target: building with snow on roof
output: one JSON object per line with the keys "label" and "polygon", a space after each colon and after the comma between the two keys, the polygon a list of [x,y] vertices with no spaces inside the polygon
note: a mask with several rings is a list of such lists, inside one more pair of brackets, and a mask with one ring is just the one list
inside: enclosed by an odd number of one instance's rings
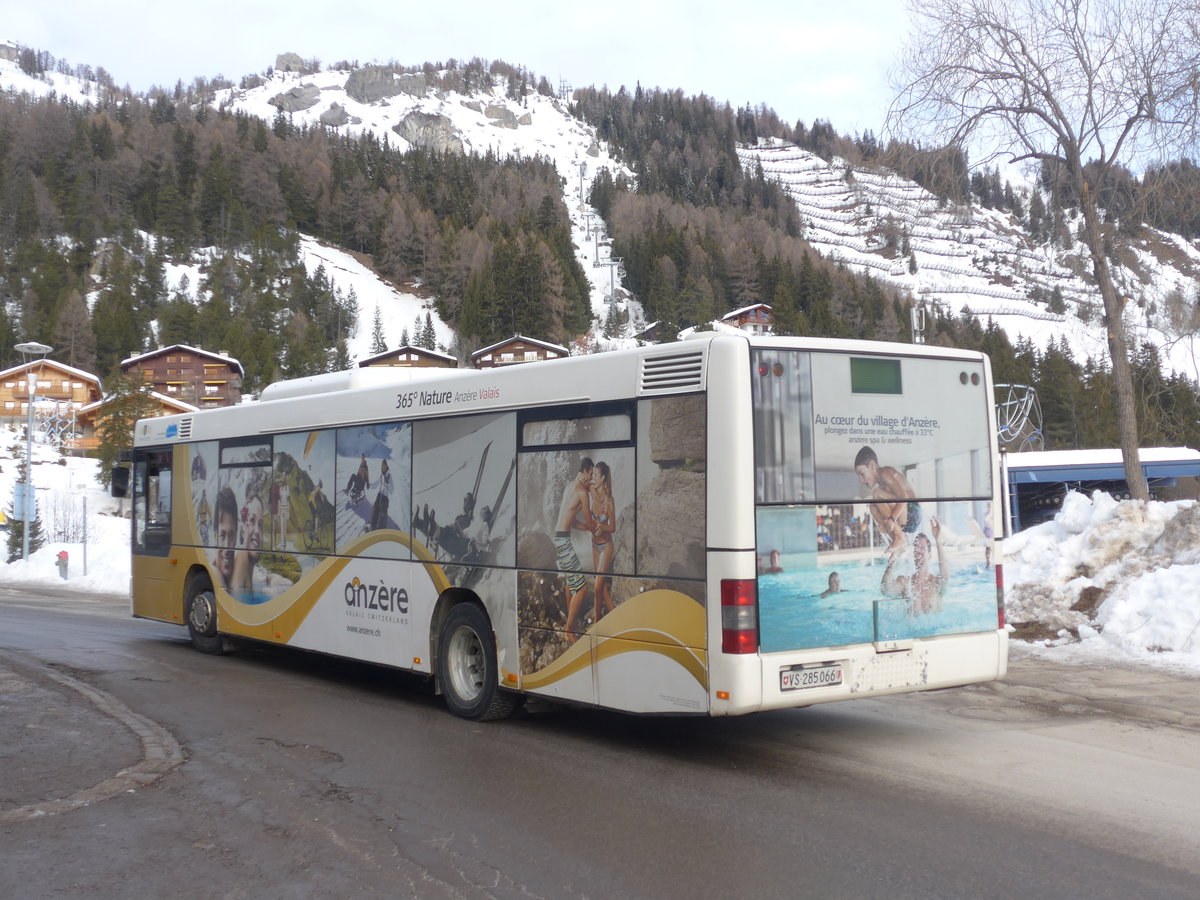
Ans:
{"label": "building with snow on roof", "polygon": [[568,357],[570,353],[568,348],[517,334],[512,337],[480,349],[471,354],[471,363],[474,368],[491,368],[521,363]]}
{"label": "building with snow on roof", "polygon": [[772,307],[764,303],[760,303],[734,310],[722,316],[720,322],[725,325],[737,328],[755,335],[764,335],[772,333],[773,319]]}
{"label": "building with snow on roof", "polygon": [[395,349],[383,352],[359,361],[358,366],[363,368],[372,367],[430,367],[457,368],[458,361],[455,356],[428,349],[405,345]]}
{"label": "building with snow on roof", "polygon": [[241,387],[245,372],[239,361],[227,355],[181,344],[175,344],[124,359],[120,364],[122,372],[136,372],[156,392],[203,409],[234,405],[241,402]]}

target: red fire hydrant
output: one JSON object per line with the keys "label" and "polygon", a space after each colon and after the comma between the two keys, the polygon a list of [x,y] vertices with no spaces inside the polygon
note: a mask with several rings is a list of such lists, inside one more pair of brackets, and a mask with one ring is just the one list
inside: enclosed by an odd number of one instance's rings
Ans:
{"label": "red fire hydrant", "polygon": [[57,564],[60,576],[64,580],[68,578],[68,572],[69,556],[67,551],[63,550],[57,554]]}

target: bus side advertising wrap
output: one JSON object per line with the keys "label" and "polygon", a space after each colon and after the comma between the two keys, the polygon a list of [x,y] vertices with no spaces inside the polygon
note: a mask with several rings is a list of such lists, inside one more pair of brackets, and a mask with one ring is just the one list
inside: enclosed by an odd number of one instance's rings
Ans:
{"label": "bus side advertising wrap", "polygon": [[371,662],[431,676],[451,713],[480,722],[505,717],[527,696],[646,714],[730,715],[991,680],[1007,669],[1001,581],[993,567],[991,529],[999,475],[988,359],[978,352],[853,340],[705,333],[684,341],[484,370],[370,366],[273,384],[254,403],[141,420],[131,458],[131,610],[134,616],[184,625],[196,650],[218,655],[249,639]]}

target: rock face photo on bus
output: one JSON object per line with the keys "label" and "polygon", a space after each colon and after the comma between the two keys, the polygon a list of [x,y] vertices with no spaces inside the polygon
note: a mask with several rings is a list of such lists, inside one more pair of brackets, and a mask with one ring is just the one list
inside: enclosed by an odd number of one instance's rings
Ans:
{"label": "rock face photo on bus", "polygon": [[413,432],[413,456],[414,484],[412,508],[412,533],[444,567],[446,575],[455,586],[469,586],[488,575],[484,567],[515,565],[515,415],[480,415],[457,419],[416,422]]}

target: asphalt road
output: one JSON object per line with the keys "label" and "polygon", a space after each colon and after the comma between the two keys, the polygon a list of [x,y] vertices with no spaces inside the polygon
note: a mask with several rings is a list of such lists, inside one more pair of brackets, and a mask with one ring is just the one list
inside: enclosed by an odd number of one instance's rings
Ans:
{"label": "asphalt road", "polygon": [[1000,684],[731,719],[644,719],[597,711],[550,708],[483,725],[455,719],[420,680],[378,668],[249,644],[222,658],[193,652],[182,628],[130,619],[121,599],[0,592],[0,897],[90,897],[690,897],[1194,897],[1200,895],[1200,680],[1135,669],[1062,667],[1031,658],[1015,658],[1009,679]]}

